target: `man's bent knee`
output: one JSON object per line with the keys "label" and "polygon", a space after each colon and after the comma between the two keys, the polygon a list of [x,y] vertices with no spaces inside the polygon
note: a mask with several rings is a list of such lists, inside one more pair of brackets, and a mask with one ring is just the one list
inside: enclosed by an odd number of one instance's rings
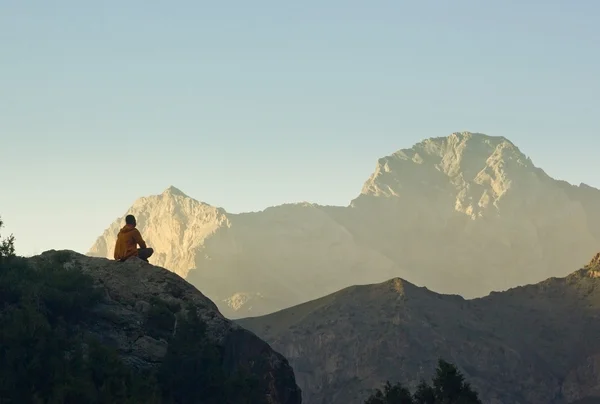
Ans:
{"label": "man's bent knee", "polygon": [[138,249],[138,257],[141,259],[146,260],[153,255],[154,250],[151,248],[141,248],[143,249]]}

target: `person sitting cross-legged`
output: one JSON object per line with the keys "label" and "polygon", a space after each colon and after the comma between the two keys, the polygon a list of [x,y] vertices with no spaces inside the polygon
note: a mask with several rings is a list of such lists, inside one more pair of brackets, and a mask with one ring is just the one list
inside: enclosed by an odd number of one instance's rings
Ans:
{"label": "person sitting cross-legged", "polygon": [[[122,262],[131,257],[136,256],[145,261],[148,262],[148,258],[151,257],[154,252],[152,248],[148,248],[138,229],[136,227],[136,218],[132,215],[127,215],[125,219],[126,224],[119,232],[115,246],[114,255],[114,259]],[[141,248],[136,248],[138,244]]]}

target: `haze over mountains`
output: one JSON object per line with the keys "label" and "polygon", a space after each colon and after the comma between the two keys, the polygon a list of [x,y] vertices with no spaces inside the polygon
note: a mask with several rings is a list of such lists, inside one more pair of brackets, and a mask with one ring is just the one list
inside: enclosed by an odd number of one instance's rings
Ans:
{"label": "haze over mountains", "polygon": [[[597,249],[600,242],[600,191],[585,185],[576,186],[550,178],[506,138],[465,132],[429,139],[380,159],[374,172],[365,183],[361,193],[346,207],[324,206],[305,203],[287,204],[252,213],[232,214],[189,197],[172,186],[159,195],[140,198],[125,212],[137,215],[140,231],[156,252],[150,261],[178,273],[216,302],[222,312],[231,318],[261,315],[327,295],[348,286],[381,282],[397,277],[442,293],[453,293],[468,297],[484,296],[491,291],[536,282],[552,276],[564,276],[567,269],[581,266]],[[102,234],[89,251],[88,255],[111,257],[117,233],[124,220],[125,213]]]}
{"label": "haze over mountains", "polygon": [[322,298],[262,317],[237,320],[240,325],[254,332],[290,361],[303,394],[303,402],[307,404],[334,404],[359,403],[386,380],[399,381],[413,390],[421,379],[427,379],[435,367],[437,358],[441,357],[458,365],[486,404],[531,404],[600,403],[600,269],[599,254],[589,265],[563,278],[552,278],[536,284],[520,287],[469,301],[455,295],[441,295],[397,278],[378,284],[353,286]]}

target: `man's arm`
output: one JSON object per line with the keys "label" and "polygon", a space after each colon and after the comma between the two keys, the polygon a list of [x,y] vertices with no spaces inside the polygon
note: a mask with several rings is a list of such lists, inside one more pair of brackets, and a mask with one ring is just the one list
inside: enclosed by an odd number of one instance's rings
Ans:
{"label": "man's arm", "polygon": [[147,246],[139,231],[136,228],[134,236],[135,240],[140,247],[141,248],[147,248]]}

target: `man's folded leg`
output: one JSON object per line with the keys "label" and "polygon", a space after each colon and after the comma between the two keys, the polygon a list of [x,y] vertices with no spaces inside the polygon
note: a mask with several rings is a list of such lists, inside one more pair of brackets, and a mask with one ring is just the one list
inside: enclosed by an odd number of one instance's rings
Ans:
{"label": "man's folded leg", "polygon": [[152,256],[153,252],[154,252],[152,248],[141,248],[139,249],[138,250],[138,257],[143,260],[148,262],[148,258]]}

